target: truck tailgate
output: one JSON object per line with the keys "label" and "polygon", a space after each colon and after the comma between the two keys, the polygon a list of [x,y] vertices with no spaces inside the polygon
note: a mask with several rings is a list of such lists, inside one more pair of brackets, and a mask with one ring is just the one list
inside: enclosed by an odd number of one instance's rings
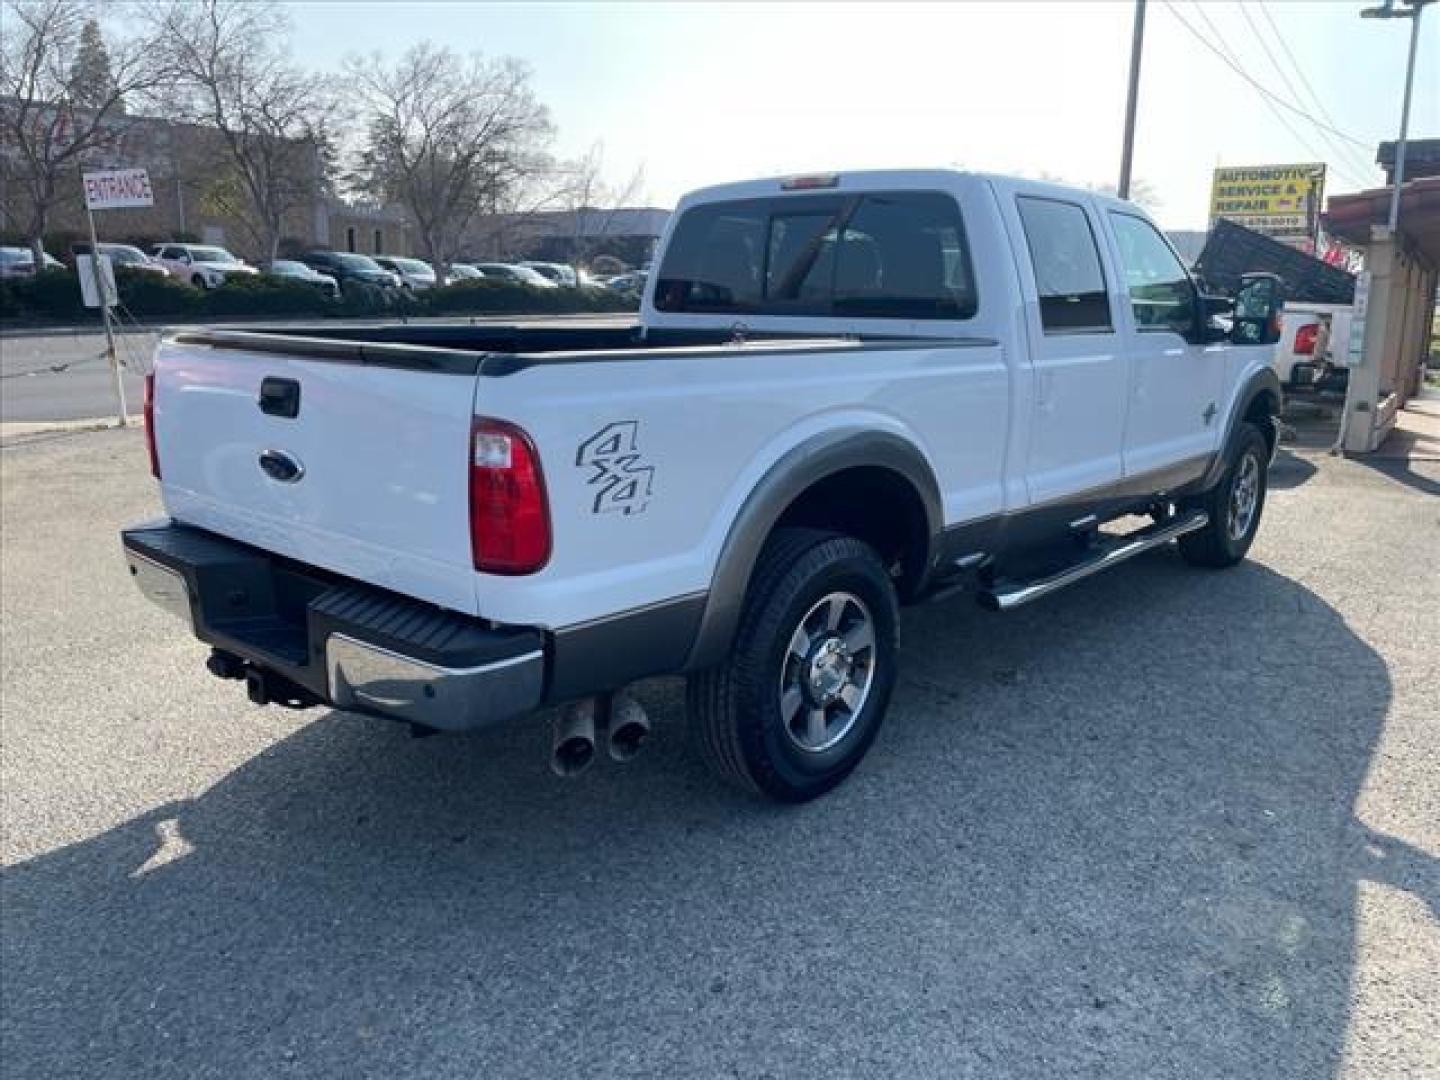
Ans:
{"label": "truck tailgate", "polygon": [[365,362],[308,358],[298,350],[273,352],[260,348],[215,347],[182,338],[161,344],[155,362],[154,421],[164,503],[172,518],[255,546],[458,611],[477,613],[468,519],[468,461],[476,378],[472,372],[386,362],[382,353]]}

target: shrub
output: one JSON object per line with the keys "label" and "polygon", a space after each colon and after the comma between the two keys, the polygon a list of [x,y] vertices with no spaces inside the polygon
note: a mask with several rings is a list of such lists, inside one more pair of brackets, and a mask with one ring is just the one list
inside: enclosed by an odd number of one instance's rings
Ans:
{"label": "shrub", "polygon": [[85,311],[82,300],[79,279],[74,271],[51,269],[31,276],[7,279],[5,289],[8,298],[2,309],[9,318],[12,302],[18,317],[61,319],[74,319],[82,316]]}
{"label": "shrub", "polygon": [[600,288],[543,288],[497,281],[471,279],[427,291],[419,298],[427,314],[438,316],[457,314],[545,314],[632,311],[638,306],[637,300]]}
{"label": "shrub", "polygon": [[335,306],[318,288],[301,282],[263,275],[235,275],[216,288],[201,294],[200,310],[203,315],[213,317],[229,317],[255,315],[272,316],[289,316],[323,314]]}
{"label": "shrub", "polygon": [[116,285],[119,299],[124,313],[133,318],[162,317],[170,318],[197,314],[200,309],[201,294],[194,288],[174,278],[144,271],[119,269],[116,273]]}
{"label": "shrub", "polygon": [[[178,279],[123,269],[117,271],[117,285],[123,315],[134,320],[206,319],[325,316],[394,318],[412,316],[530,315],[635,311],[638,298],[601,288],[540,288],[490,280],[471,280],[416,293],[349,284],[338,303],[305,283],[266,276],[235,276],[216,289],[203,292]],[[81,323],[99,316],[83,307],[77,274],[70,270],[53,270],[31,277],[0,281],[0,319]]]}

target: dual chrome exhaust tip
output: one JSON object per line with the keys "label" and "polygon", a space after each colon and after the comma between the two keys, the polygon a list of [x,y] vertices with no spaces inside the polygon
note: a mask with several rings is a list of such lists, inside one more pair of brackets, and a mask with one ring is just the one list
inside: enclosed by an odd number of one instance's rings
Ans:
{"label": "dual chrome exhaust tip", "polygon": [[627,693],[620,693],[582,700],[565,706],[553,722],[551,767],[557,776],[568,778],[578,776],[592,766],[601,744],[612,760],[623,763],[635,759],[651,734],[651,723],[642,705]]}

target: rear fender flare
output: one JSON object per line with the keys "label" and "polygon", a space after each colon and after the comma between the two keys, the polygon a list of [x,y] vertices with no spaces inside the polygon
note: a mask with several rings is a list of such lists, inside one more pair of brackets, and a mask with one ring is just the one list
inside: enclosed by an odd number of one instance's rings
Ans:
{"label": "rear fender flare", "polygon": [[924,507],[928,529],[925,572],[933,567],[943,520],[939,486],[927,458],[912,442],[894,433],[850,426],[811,436],[784,454],[762,477],[741,506],[723,544],[712,579],[704,611],[685,670],[698,670],[720,662],[728,654],[740,616],[751,574],[765,541],[780,518],[798,497],[816,483],[837,472],[856,467],[881,467],[899,474],[914,488]]}

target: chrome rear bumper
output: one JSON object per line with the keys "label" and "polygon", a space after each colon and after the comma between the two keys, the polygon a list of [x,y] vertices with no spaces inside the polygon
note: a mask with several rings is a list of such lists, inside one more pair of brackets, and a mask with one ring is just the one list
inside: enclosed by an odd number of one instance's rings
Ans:
{"label": "chrome rear bumper", "polygon": [[466,730],[528,711],[540,700],[544,682],[544,654],[542,649],[468,668],[450,668],[433,665],[338,633],[329,635],[325,648],[330,700],[339,708],[377,713],[438,730]]}

